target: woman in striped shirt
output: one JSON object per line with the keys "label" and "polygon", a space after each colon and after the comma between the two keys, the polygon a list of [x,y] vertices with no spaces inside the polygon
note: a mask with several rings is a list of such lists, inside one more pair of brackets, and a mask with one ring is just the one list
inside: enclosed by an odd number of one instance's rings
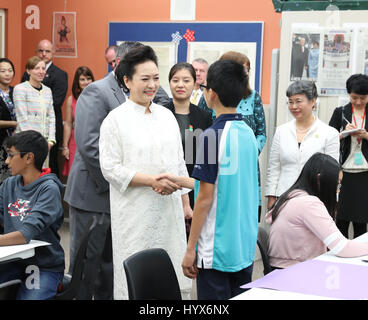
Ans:
{"label": "woman in striped shirt", "polygon": [[45,63],[41,58],[34,56],[27,61],[26,70],[30,77],[29,81],[26,81],[15,86],[13,96],[16,116],[18,124],[16,131],[34,130],[39,132],[47,139],[49,146],[49,150],[55,143],[55,117],[53,105],[53,101],[51,89],[41,83],[46,75],[46,67]]}

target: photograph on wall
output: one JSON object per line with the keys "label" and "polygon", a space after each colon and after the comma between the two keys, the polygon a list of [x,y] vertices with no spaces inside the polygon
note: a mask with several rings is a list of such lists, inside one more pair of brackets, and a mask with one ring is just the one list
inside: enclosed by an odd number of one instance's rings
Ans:
{"label": "photograph on wall", "polygon": [[249,84],[251,88],[255,88],[255,72],[254,72],[256,60],[256,56],[257,48],[256,43],[252,42],[243,43],[241,42],[204,42],[196,41],[194,42],[189,42],[188,45],[187,62],[192,63],[193,60],[197,58],[201,58],[205,59],[208,63],[210,65],[221,57],[222,54],[229,51],[235,51],[240,52],[247,56],[250,62]]}
{"label": "photograph on wall", "polygon": [[301,80],[310,80],[317,81],[318,77],[319,60],[320,52],[320,32],[316,31],[311,32],[306,31],[302,32],[292,32],[291,60],[290,67],[290,81]]}
{"label": "photograph on wall", "polygon": [[55,57],[64,57],[77,58],[77,50],[76,27],[76,12],[54,12],[53,19],[53,41],[55,53],[54,54]]}
{"label": "photograph on wall", "polygon": [[337,96],[346,94],[346,81],[352,73],[352,65],[351,61],[352,57],[352,38],[353,34],[352,30],[343,29],[345,30],[326,30],[323,36],[323,45],[322,58],[319,65],[320,74],[318,78],[318,87],[320,91],[318,94],[328,96]]}
{"label": "photograph on wall", "polygon": [[354,31],[357,36],[356,41],[356,55],[354,59],[356,64],[355,67],[355,72],[353,73],[361,73],[367,75],[368,75],[368,28],[358,28],[358,29]]}

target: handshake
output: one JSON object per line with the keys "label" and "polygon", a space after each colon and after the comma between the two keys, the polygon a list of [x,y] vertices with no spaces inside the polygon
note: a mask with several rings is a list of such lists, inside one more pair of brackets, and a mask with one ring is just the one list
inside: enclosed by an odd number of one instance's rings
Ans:
{"label": "handshake", "polygon": [[161,195],[169,195],[174,192],[183,188],[194,189],[194,180],[193,178],[178,176],[174,175],[170,173],[163,173],[165,174],[161,174],[154,176],[154,181],[152,185],[152,189],[157,193]]}

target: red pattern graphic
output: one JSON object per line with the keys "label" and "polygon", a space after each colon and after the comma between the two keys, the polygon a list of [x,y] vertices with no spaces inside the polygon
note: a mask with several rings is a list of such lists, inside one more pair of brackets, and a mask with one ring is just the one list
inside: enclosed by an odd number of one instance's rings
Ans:
{"label": "red pattern graphic", "polygon": [[185,35],[184,33],[183,38],[185,38],[187,42],[194,41],[195,41],[195,37],[194,35],[195,31],[193,30],[187,29]]}

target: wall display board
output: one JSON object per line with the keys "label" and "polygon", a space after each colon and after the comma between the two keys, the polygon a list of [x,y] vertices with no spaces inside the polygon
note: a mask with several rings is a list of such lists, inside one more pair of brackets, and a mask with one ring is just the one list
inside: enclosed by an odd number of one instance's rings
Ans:
{"label": "wall display board", "polygon": [[217,60],[222,54],[228,51],[238,51],[248,56],[251,62],[250,83],[251,87],[260,92],[261,88],[262,55],[263,39],[263,22],[200,22],[196,23],[190,22],[182,22],[178,23],[164,22],[143,23],[139,22],[109,22],[109,45],[118,44],[124,41],[138,41],[151,46],[155,51],[158,57],[160,77],[160,83],[168,94],[170,93],[168,81],[168,74],[170,69],[175,63],[186,61],[190,63],[196,58],[204,58],[210,64]]}

